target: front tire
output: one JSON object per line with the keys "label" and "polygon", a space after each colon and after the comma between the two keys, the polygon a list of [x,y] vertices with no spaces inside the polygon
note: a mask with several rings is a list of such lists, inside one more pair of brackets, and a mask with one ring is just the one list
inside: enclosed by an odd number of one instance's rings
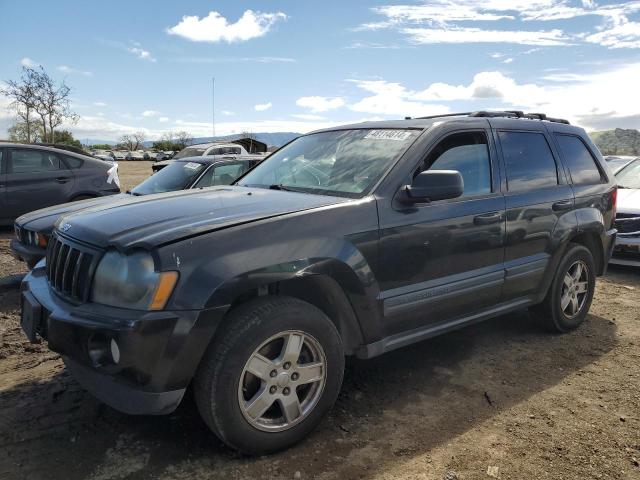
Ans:
{"label": "front tire", "polygon": [[261,297],[239,307],[230,313],[226,327],[210,345],[198,369],[194,383],[195,399],[203,419],[214,433],[229,446],[246,454],[261,455],[284,449],[298,443],[316,427],[334,404],[341,386],[344,368],[344,354],[339,333],[329,318],[316,307],[300,300],[288,297]]}
{"label": "front tire", "polygon": [[582,245],[571,243],[564,258],[559,265],[549,290],[543,302],[539,305],[532,309],[532,313],[543,326],[550,331],[563,333],[573,330],[582,324],[588,313],[593,297],[595,289],[595,263],[591,251]]}

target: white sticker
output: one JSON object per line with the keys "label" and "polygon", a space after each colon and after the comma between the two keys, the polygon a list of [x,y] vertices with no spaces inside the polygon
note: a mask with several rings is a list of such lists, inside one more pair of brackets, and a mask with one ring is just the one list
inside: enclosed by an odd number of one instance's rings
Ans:
{"label": "white sticker", "polygon": [[200,168],[201,164],[194,162],[189,162],[184,165],[184,168],[194,170]]}
{"label": "white sticker", "polygon": [[401,130],[372,130],[364,137],[365,139],[386,140],[403,141],[407,139],[411,135],[411,131]]}

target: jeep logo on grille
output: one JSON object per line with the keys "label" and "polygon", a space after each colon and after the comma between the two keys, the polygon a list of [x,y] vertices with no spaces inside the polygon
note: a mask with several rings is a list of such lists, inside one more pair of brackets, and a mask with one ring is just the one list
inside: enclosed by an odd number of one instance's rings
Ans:
{"label": "jeep logo on grille", "polygon": [[69,223],[63,223],[60,227],[60,231],[65,232],[66,232],[71,228],[71,224]]}

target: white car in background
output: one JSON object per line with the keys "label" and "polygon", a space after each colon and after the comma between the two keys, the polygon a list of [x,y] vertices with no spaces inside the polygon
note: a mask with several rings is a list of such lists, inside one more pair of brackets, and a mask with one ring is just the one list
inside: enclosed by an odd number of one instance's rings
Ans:
{"label": "white car in background", "polygon": [[608,165],[612,170],[614,174],[621,170],[638,157],[630,156],[605,156],[605,161],[606,159]]}
{"label": "white car in background", "polygon": [[113,153],[116,160],[126,160],[128,155],[130,152],[129,151],[121,150],[114,150]]}
{"label": "white car in background", "polygon": [[640,266],[640,158],[635,158],[615,174],[618,183],[617,212],[615,226],[618,231],[615,247],[610,263],[619,265]]}
{"label": "white car in background", "polygon": [[148,155],[145,156],[145,152],[142,150],[133,150],[135,151],[130,151],[126,157],[126,160],[144,160],[148,159]]}

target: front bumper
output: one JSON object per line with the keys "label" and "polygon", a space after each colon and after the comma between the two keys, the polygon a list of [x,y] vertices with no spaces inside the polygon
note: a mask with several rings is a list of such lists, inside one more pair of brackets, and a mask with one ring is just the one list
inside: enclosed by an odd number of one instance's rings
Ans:
{"label": "front bumper", "polygon": [[46,255],[46,249],[44,248],[24,244],[16,239],[12,239],[10,242],[11,255],[18,260],[26,262],[29,267],[31,268]]}
{"label": "front bumper", "polygon": [[640,235],[635,236],[629,235],[622,235],[618,234],[612,256],[610,262],[611,264],[633,266],[640,266]]}
{"label": "front bumper", "polygon": [[[198,310],[148,312],[123,309],[94,304],[74,305],[62,299],[51,290],[46,279],[44,262],[40,262],[25,278],[22,284],[22,325],[28,337],[41,336],[47,340],[50,349],[61,354],[66,365],[80,384],[103,402],[120,411],[131,414],[164,414],[172,412],[178,406],[204,352],[226,308]],[[119,350],[119,361],[115,362],[110,347],[111,339],[116,340]]]}

